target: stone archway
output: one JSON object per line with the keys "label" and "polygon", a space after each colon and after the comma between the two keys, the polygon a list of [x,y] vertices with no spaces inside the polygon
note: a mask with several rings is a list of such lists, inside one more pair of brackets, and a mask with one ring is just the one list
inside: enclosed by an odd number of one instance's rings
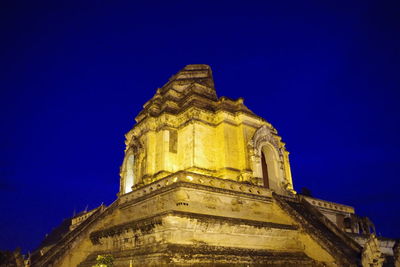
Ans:
{"label": "stone archway", "polygon": [[133,137],[130,142],[126,151],[123,163],[121,167],[120,178],[120,191],[123,195],[132,191],[132,187],[140,182],[140,178],[142,174],[140,171],[140,163],[142,162],[142,158],[143,153],[142,149],[143,145],[139,141],[139,140]]}
{"label": "stone archway", "polygon": [[126,155],[122,166],[121,175],[121,186],[120,190],[123,195],[132,191],[132,187],[135,183],[135,156],[132,150],[131,150],[126,153]]}
{"label": "stone archway", "polygon": [[128,158],[126,164],[125,183],[125,192],[129,192],[132,191],[132,186],[133,186],[135,181],[134,168],[134,156],[132,153]]}
{"label": "stone archway", "polygon": [[279,141],[279,137],[273,132],[274,130],[264,125],[256,131],[249,145],[250,151],[250,159],[252,163],[253,175],[256,179],[258,185],[267,187],[278,193],[284,193],[286,190],[286,185],[287,183],[284,168],[284,157],[283,153],[284,147]]}
{"label": "stone archway", "polygon": [[260,155],[259,159],[260,159],[259,167],[260,169],[258,172],[262,175],[263,181],[263,186],[276,191],[280,191],[280,182],[282,179],[282,174],[279,168],[280,165],[279,158],[275,149],[270,143],[263,143],[261,147],[258,152]]}
{"label": "stone archway", "polygon": [[280,189],[279,181],[281,180],[281,174],[279,170],[279,162],[276,151],[272,145],[268,143],[264,143],[259,151],[260,155],[260,166],[261,170],[259,172],[261,173],[263,180],[263,186],[271,189],[276,191]]}

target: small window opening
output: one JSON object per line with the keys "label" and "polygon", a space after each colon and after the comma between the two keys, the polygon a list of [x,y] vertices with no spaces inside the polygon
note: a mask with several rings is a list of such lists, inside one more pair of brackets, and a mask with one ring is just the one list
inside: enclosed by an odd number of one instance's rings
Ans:
{"label": "small window opening", "polygon": [[352,229],[351,222],[351,218],[349,217],[345,217],[343,222],[345,229]]}

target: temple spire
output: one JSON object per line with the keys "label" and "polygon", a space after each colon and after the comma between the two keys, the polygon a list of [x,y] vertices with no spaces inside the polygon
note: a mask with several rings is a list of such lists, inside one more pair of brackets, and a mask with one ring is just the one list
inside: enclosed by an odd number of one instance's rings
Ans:
{"label": "temple spire", "polygon": [[175,75],[170,78],[170,82],[176,82],[182,84],[188,84],[197,83],[213,89],[215,90],[214,85],[214,83],[211,69],[209,65],[201,64],[192,64],[186,66]]}
{"label": "temple spire", "polygon": [[172,76],[169,80],[161,89],[161,93],[164,94],[171,89],[181,93],[187,94],[191,89],[196,88],[197,93],[205,96],[214,100],[216,100],[217,96],[215,91],[214,82],[211,69],[209,65],[201,64],[192,64],[186,66],[176,74]]}
{"label": "temple spire", "polygon": [[185,110],[190,107],[195,107],[212,112],[223,109],[234,113],[239,111],[244,113],[253,114],[243,103],[243,99],[232,100],[226,97],[218,98],[216,92],[211,69],[209,65],[201,64],[192,64],[186,66],[170,78],[169,81],[156,91],[155,95],[143,106],[144,108],[135,119],[139,122],[149,117],[157,117],[165,112],[171,114],[177,114]]}

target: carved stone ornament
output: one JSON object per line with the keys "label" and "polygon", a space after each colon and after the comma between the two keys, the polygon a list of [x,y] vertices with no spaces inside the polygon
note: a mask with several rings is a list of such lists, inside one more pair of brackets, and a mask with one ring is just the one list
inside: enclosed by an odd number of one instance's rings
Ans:
{"label": "carved stone ornament", "polygon": [[278,160],[279,167],[282,171],[284,169],[284,165],[283,161],[284,157],[284,147],[280,145],[278,139],[274,135],[272,131],[268,126],[264,125],[257,130],[254,134],[252,139],[248,144],[248,146],[250,161],[259,164],[261,163],[261,151],[262,147],[266,144],[270,144],[274,147],[277,152],[279,157]]}
{"label": "carved stone ornament", "polygon": [[242,182],[251,182],[251,180],[252,174],[248,172],[243,171],[238,175],[237,180],[237,181]]}
{"label": "carved stone ornament", "polygon": [[252,148],[253,147],[255,155],[259,155],[261,153],[261,149],[263,145],[263,144],[267,143],[271,144],[275,148],[281,158],[282,152],[279,145],[279,142],[274,136],[271,129],[265,125],[264,125],[257,130],[253,136],[251,143]]}
{"label": "carved stone ornament", "polygon": [[231,201],[231,210],[237,212],[241,211],[241,210],[243,207],[244,201],[240,198],[233,198]]}
{"label": "carved stone ornament", "polygon": [[206,207],[210,209],[216,209],[218,204],[220,201],[221,200],[217,197],[209,195],[207,195],[203,197],[203,202]]}
{"label": "carved stone ornament", "polygon": [[362,266],[365,267],[379,267],[383,266],[383,263],[385,259],[382,253],[379,248],[379,241],[374,234],[371,234],[367,242],[365,243],[364,248],[362,254]]}
{"label": "carved stone ornament", "polygon": [[136,154],[143,149],[144,145],[143,144],[136,136],[132,136],[128,144],[127,149],[128,150],[132,149],[134,153],[135,154]]}

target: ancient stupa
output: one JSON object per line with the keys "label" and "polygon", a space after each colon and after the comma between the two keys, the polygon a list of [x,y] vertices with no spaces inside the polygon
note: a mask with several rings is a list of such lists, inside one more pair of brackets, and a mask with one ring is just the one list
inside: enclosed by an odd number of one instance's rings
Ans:
{"label": "ancient stupa", "polygon": [[273,126],[246,107],[242,98],[236,100],[217,96],[211,70],[208,65],[188,65],[171,78],[163,87],[159,88],[137,116],[135,125],[126,135],[125,157],[120,171],[120,189],[117,199],[109,207],[104,206],[79,214],[68,221],[63,233],[58,229],[57,236],[50,234],[31,258],[31,266],[89,267],[95,265],[98,255],[112,255],[114,266],[235,266],[381,266],[385,261],[394,263],[398,253],[393,249],[394,241],[380,242],[373,232],[373,225],[368,219],[357,217],[353,207],[298,194],[294,191],[289,160],[289,154],[281,137]]}

